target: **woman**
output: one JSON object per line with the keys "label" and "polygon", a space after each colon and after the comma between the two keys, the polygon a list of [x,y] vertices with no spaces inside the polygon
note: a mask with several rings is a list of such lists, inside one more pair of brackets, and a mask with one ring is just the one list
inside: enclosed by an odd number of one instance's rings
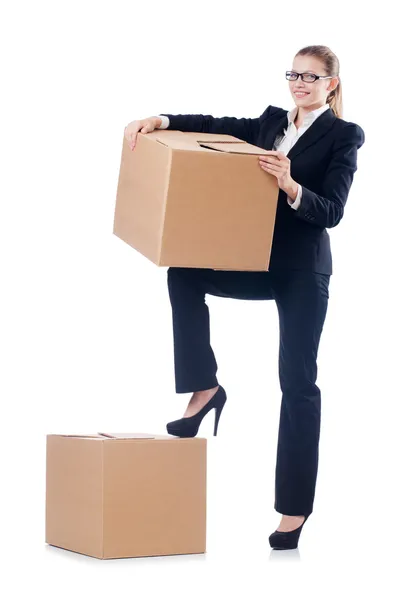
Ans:
{"label": "woman", "polygon": [[327,310],[332,261],[328,229],[340,223],[357,166],[357,151],[365,141],[361,126],[342,120],[342,96],[338,59],[327,46],[308,46],[298,52],[286,76],[295,106],[291,111],[269,105],[259,118],[215,118],[210,115],[161,115],[130,123],[124,133],[133,150],[138,132],[146,133],[157,128],[230,134],[265,149],[264,155],[258,158],[260,167],[278,179],[279,195],[269,270],[265,272],[224,271],[174,267],[168,268],[168,283],[173,319],[176,393],[194,392],[182,418],[167,424],[168,433],[184,437],[195,437],[202,419],[211,409],[215,409],[215,434],[227,394],[216,378],[217,364],[210,342],[209,313],[204,294],[240,299],[274,299],[278,308],[280,330],[279,373],[282,395],[276,465],[275,510],[282,514],[280,525],[269,537],[270,546],[277,549],[296,549],[303,524],[312,512],[317,474],[321,408],[321,394],[317,384],[317,353]]}

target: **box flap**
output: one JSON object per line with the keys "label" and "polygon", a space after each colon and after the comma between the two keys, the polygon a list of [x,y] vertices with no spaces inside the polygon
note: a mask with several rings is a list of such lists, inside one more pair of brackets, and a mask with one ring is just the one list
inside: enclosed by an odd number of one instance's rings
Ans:
{"label": "box flap", "polygon": [[205,142],[205,144],[201,142],[201,147],[205,147],[223,152],[230,153],[251,154],[256,155],[260,155],[264,153],[264,149],[248,143],[246,142],[242,142],[238,143],[234,142]]}
{"label": "box flap", "polygon": [[103,436],[99,434],[98,435],[88,434],[56,434],[60,436],[60,437],[64,437],[83,438],[88,438],[103,439]]}
{"label": "box flap", "polygon": [[172,130],[156,130],[147,134],[140,134],[150,138],[174,150],[186,150],[206,152],[219,151],[227,153],[253,154],[256,155],[263,153],[263,149],[238,138],[227,134],[219,134],[196,132],[184,132]]}
{"label": "box flap", "polygon": [[163,439],[167,439],[174,436],[162,435],[153,434],[139,433],[107,433],[101,432],[99,435],[109,439],[158,439],[156,438]]}
{"label": "box flap", "polygon": [[138,432],[126,433],[115,433],[99,432],[96,434],[47,434],[49,435],[53,435],[61,437],[88,439],[86,438],[103,440],[107,439],[171,439],[169,438],[175,439],[175,436],[168,435],[154,434],[142,433]]}
{"label": "box flap", "polygon": [[[174,132],[177,133],[181,133],[185,138],[192,139],[198,142],[236,142],[245,143],[244,141],[234,136],[227,134],[218,134],[202,132]],[[169,132],[171,135],[171,130]]]}
{"label": "box flap", "polygon": [[176,140],[182,140],[192,142],[234,142],[245,143],[244,141],[234,136],[227,134],[219,134],[203,132],[184,132],[177,130],[155,130],[146,134],[137,134],[139,135],[143,135],[150,138],[153,138],[167,145],[169,141],[171,143],[176,143]]}
{"label": "box flap", "polygon": [[207,152],[211,151],[207,148],[203,147],[193,139],[183,138],[168,138],[166,139],[157,139],[158,142],[164,145],[173,150],[184,150],[191,151]]}

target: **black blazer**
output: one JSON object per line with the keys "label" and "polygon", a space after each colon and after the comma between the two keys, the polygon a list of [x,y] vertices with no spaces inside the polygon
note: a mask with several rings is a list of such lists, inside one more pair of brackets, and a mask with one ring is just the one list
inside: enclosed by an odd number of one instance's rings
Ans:
{"label": "black blazer", "polygon": [[[280,189],[279,195],[269,270],[290,268],[308,270],[332,275],[332,259],[329,235],[326,228],[335,227],[342,219],[349,192],[357,166],[357,151],[365,141],[364,130],[358,125],[336,117],[332,110],[328,109],[318,117],[302,135],[287,154],[291,161],[291,177],[302,186],[302,195],[300,207],[296,211],[288,204],[286,193]],[[226,133],[268,150],[272,150],[276,137],[288,126],[287,110],[269,105],[259,118],[214,117],[200,114],[176,115],[161,113],[170,119],[169,129],[184,131],[219,133]]]}

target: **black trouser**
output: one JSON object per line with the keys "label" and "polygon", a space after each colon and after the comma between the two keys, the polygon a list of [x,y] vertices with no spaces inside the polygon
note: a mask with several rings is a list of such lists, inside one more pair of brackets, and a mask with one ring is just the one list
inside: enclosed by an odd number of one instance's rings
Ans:
{"label": "black trouser", "polygon": [[288,515],[303,515],[312,513],[317,475],[321,409],[321,392],[316,384],[317,374],[317,352],[327,310],[330,275],[296,270],[281,270],[264,272],[234,271],[218,271],[213,269],[170,267],[168,271],[168,286],[172,310],[176,393],[192,392],[212,388],[218,385],[216,359],[210,344],[210,325],[209,310],[205,300],[205,294],[229,298],[253,300],[275,300],[278,309],[280,329],[279,364],[279,375],[282,394],[278,437],[274,507],[277,512]]}

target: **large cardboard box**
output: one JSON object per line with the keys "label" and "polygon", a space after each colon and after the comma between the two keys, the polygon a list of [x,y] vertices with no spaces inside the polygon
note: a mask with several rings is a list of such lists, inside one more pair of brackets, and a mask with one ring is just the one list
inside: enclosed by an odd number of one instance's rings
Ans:
{"label": "large cardboard box", "polygon": [[147,134],[138,133],[135,149],[131,150],[125,138],[123,142],[115,208],[113,233],[159,266],[197,267],[224,270],[268,270],[270,258],[279,189],[276,178],[260,169],[258,156],[267,151],[229,135],[185,132],[170,130],[156,130]]}
{"label": "large cardboard box", "polygon": [[101,559],[181,554],[202,553],[206,552],[206,471],[207,451],[206,438],[178,438],[173,436],[136,433],[126,434],[101,433],[94,435],[64,435],[48,434],[46,440],[46,522],[45,543]]}

